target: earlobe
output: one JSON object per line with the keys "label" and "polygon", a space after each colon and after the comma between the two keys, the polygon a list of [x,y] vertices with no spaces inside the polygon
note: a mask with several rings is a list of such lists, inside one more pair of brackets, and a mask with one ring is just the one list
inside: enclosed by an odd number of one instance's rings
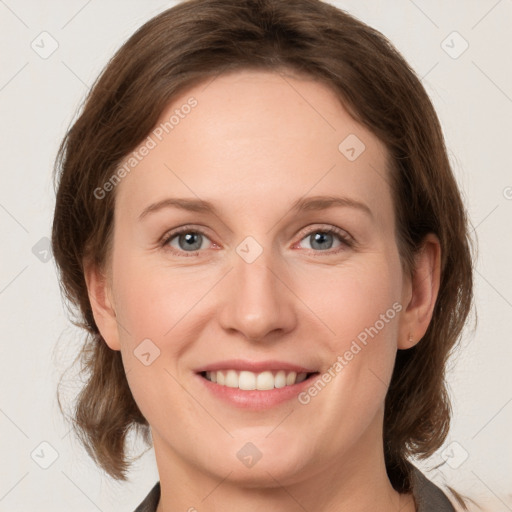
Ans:
{"label": "earlobe", "polygon": [[84,264],[84,275],[86,282],[89,299],[96,324],[103,338],[109,347],[113,350],[120,350],[119,334],[117,324],[116,314],[110,287],[107,276],[99,269],[94,265],[88,265]]}
{"label": "earlobe", "polygon": [[410,280],[407,284],[407,292],[408,301],[401,319],[401,326],[399,332],[399,337],[397,345],[399,349],[407,349],[417,344],[425,334],[431,321],[439,290],[440,281],[441,248],[439,240],[436,235],[430,233],[424,239],[421,249],[415,259],[415,268]]}

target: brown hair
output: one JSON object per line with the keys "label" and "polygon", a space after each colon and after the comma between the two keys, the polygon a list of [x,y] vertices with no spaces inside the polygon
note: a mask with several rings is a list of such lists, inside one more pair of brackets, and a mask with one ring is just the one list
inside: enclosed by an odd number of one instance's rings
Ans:
{"label": "brown hair", "polygon": [[445,384],[445,365],[459,337],[472,304],[473,278],[467,215],[449,163],[440,124],[432,104],[418,77],[388,40],[382,34],[339,9],[318,0],[189,0],[161,13],[142,26],[116,53],[91,89],[81,114],[63,139],[55,164],[58,183],[52,242],[64,294],[77,313],[76,323],[87,330],[88,336],[80,357],[88,379],[78,397],[73,419],[80,438],[95,461],[112,476],[123,481],[128,465],[125,449],[126,434],[134,427],[143,432],[148,443],[148,424],[135,403],[125,377],[120,352],[109,349],[100,334],[94,320],[84,278],[84,257],[102,268],[107,261],[115,201],[114,191],[99,201],[92,192],[106,182],[123,158],[148,136],[168,102],[181,91],[223,72],[252,68],[280,72],[286,70],[321,81],[334,90],[355,119],[370,129],[387,147],[390,157],[389,173],[395,209],[397,242],[404,271],[412,272],[415,255],[427,233],[435,233],[440,240],[442,260],[440,288],[431,323],[422,341],[409,350],[399,350],[385,405],[384,432],[385,462],[391,483],[399,492],[411,492],[411,470],[407,460],[412,456],[426,458],[442,445],[449,430],[451,408]]}

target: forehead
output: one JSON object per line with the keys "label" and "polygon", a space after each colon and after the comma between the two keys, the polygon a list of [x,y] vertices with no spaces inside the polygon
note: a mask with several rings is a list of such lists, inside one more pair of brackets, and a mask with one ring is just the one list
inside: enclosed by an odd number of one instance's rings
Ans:
{"label": "forehead", "polygon": [[261,206],[295,201],[299,197],[337,192],[371,204],[377,216],[390,214],[391,199],[387,175],[387,152],[382,142],[350,116],[333,90],[318,81],[273,72],[253,71],[239,71],[216,77],[193,87],[174,98],[161,115],[154,129],[136,150],[145,156],[128,155],[123,163],[130,170],[117,188],[119,208],[140,211],[149,199],[153,202],[170,196],[203,198],[217,204],[228,204],[247,213],[263,214]]}

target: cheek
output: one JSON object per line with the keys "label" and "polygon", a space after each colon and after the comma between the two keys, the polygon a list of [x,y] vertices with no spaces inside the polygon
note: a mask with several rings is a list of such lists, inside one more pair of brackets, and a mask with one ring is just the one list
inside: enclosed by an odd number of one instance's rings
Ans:
{"label": "cheek", "polygon": [[326,327],[323,331],[333,351],[338,352],[349,348],[351,341],[357,339],[363,343],[367,339],[378,338],[384,340],[379,346],[386,344],[385,340],[394,340],[399,312],[401,306],[399,302],[401,295],[401,273],[398,258],[391,254],[387,258],[381,253],[374,253],[362,258],[347,262],[338,268],[334,267],[307,271],[296,284],[297,295],[302,298],[319,321]]}
{"label": "cheek", "polygon": [[[375,253],[335,266],[310,265],[290,270],[286,278],[294,292],[287,300],[294,301],[292,307],[304,313],[298,316],[297,331],[302,337],[310,337],[324,356],[326,366],[332,366],[342,357],[342,370],[337,372],[329,391],[337,396],[332,403],[341,402],[369,410],[376,409],[369,406],[383,399],[391,374],[396,353],[396,338],[399,313],[395,307],[400,296],[400,261],[392,254]],[[217,310],[213,296],[204,297],[219,280],[218,272],[212,271],[200,273],[195,268],[168,268],[149,263],[147,258],[118,254],[114,260],[117,277],[115,281],[116,311],[118,315],[123,359],[134,398],[145,396],[143,402],[152,402],[150,396],[165,389],[172,404],[181,392],[169,373],[178,377],[178,363],[209,322],[214,322]],[[150,340],[157,348],[146,341],[150,359],[155,357],[154,362],[146,368],[140,358],[139,346],[145,340]],[[155,379],[161,384],[155,388]]]}
{"label": "cheek", "polygon": [[137,343],[146,338],[154,339],[159,345],[166,339],[172,336],[172,331],[181,328],[181,322],[194,307],[204,293],[203,286],[192,272],[182,271],[178,269],[168,269],[161,266],[151,265],[145,258],[118,258],[118,279],[115,287],[117,312],[120,321],[126,329],[119,332],[126,343]]}
{"label": "cheek", "polygon": [[[321,339],[323,347],[333,354],[339,355],[350,349],[353,341],[357,339],[364,348],[365,356],[378,358],[379,353],[396,349],[395,339],[398,314],[393,308],[400,296],[401,271],[397,254],[374,253],[331,267],[316,265],[291,269],[286,278],[300,302],[291,295],[288,300],[296,302],[291,306],[309,316],[310,320],[301,314],[303,321],[298,320],[297,329],[302,332],[314,324],[317,332],[309,335]],[[194,329],[199,329],[202,323],[214,320],[216,308],[212,297],[205,297],[218,281],[218,272],[213,269],[200,272],[194,267],[168,267],[149,263],[147,257],[117,255],[114,261],[117,278],[115,282],[115,299],[122,345],[132,350],[144,339],[151,339],[171,357],[178,354],[182,348],[179,341],[193,338]]]}
{"label": "cheek", "polygon": [[397,350],[398,318],[403,307],[399,300],[401,277],[399,261],[392,257],[384,258],[380,256],[368,257],[363,264],[348,265],[336,272],[331,269],[329,280],[311,278],[302,292],[304,297],[308,289],[307,304],[329,329],[323,329],[324,347],[330,358],[326,363],[329,375],[325,375],[330,400],[325,405],[332,416],[346,418],[347,408],[356,414],[347,421],[354,421],[353,429],[360,428],[361,422],[370,421],[376,410],[384,400],[391,377]]}
{"label": "cheek", "polygon": [[121,351],[127,379],[134,398],[143,415],[152,423],[167,425],[169,437],[180,433],[172,431],[172,426],[176,424],[176,408],[168,404],[179,404],[180,413],[190,406],[179,382],[184,377],[179,373],[177,365],[190,342],[190,334],[185,334],[184,327],[197,299],[192,286],[188,286],[180,276],[179,272],[151,266],[141,258],[125,259],[118,258],[118,280],[115,288],[117,312],[120,326]]}
{"label": "cheek", "polygon": [[135,400],[145,417],[175,422],[172,416],[172,406],[162,409],[161,404],[180,404],[180,410],[190,406],[179,382],[185,382],[189,377],[187,367],[183,362],[186,355],[204,328],[201,299],[215,284],[218,278],[210,273],[202,278],[198,277],[197,270],[170,268],[149,262],[148,257],[118,257],[116,270],[119,277],[115,288],[116,300],[122,356],[128,382]]}

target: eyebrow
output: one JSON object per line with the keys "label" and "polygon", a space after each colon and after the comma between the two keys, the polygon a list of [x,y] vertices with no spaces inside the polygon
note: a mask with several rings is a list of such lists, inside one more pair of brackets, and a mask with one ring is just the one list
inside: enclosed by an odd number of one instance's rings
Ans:
{"label": "eyebrow", "polygon": [[[290,209],[291,212],[298,213],[306,211],[321,211],[335,207],[347,207],[356,209],[366,214],[373,219],[374,216],[370,208],[364,203],[352,198],[335,196],[311,196],[313,197],[300,198],[294,202]],[[218,212],[214,205],[208,201],[198,199],[184,198],[167,198],[150,205],[143,210],[139,216],[139,221],[151,214],[166,208],[175,208],[198,213],[210,213],[218,216]]]}

